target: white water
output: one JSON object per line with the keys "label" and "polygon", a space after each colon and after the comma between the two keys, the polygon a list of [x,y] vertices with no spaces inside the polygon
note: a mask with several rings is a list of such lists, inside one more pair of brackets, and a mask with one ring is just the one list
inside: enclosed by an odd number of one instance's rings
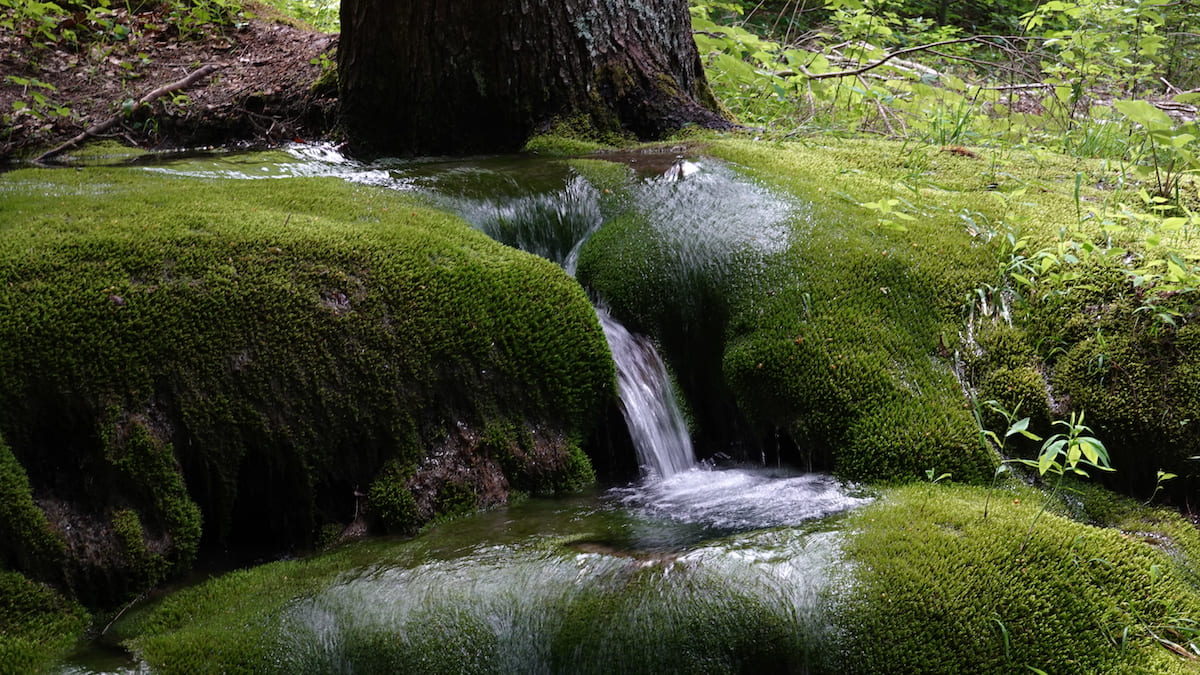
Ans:
{"label": "white water", "polygon": [[622,411],[638,455],[639,464],[648,477],[664,479],[694,467],[696,460],[689,434],[673,392],[665,366],[653,345],[646,337],[633,335],[602,308],[596,309],[617,368],[618,388]]}

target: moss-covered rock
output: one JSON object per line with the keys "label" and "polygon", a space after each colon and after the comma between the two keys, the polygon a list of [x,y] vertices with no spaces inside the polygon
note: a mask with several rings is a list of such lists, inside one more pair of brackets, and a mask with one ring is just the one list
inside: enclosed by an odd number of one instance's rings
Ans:
{"label": "moss-covered rock", "polygon": [[842,638],[829,672],[851,673],[904,672],[1007,673],[1036,668],[1049,673],[1200,673],[1197,663],[1172,646],[1189,641],[1183,634],[1200,614],[1200,592],[1193,570],[1200,543],[1195,528],[1164,512],[1139,511],[1135,529],[1128,531],[1090,526],[1050,513],[1029,529],[1044,496],[1025,489],[1006,489],[992,495],[988,518],[982,516],[986,492],[983,488],[916,485],[893,491],[853,516],[847,526],[854,533],[845,546],[849,560],[832,602],[834,621]]}
{"label": "moss-covered rock", "polygon": [[[144,562],[161,559],[174,572],[186,568],[202,545],[265,551],[309,546],[326,524],[350,522],[361,491],[394,466],[403,468],[423,520],[432,517],[445,484],[465,485],[485,505],[502,501],[512,483],[529,492],[576,484],[581,477],[579,445],[611,398],[614,376],[606,344],[587,296],[559,267],[499,245],[459,221],[397,193],[325,179],[214,181],[125,169],[98,168],[75,171],[16,171],[0,176],[6,206],[0,217],[0,344],[0,429],[11,448],[5,503],[0,508],[29,515],[10,521],[24,532],[4,558],[38,575],[53,545],[35,542],[36,514],[28,508],[31,494],[60,531],[76,533],[66,546],[76,564],[70,582],[96,602],[110,602],[130,589],[103,571],[122,556],[142,557],[133,523],[143,531]],[[520,460],[501,464],[480,453],[479,431],[493,425],[534,430]],[[455,459],[435,471],[429,459],[440,452]]]}
{"label": "moss-covered rock", "polygon": [[42,510],[34,503],[28,478],[24,470],[4,440],[0,436],[0,567],[21,570],[40,574],[44,580],[61,581],[61,569],[66,547],[61,535],[53,529]]}

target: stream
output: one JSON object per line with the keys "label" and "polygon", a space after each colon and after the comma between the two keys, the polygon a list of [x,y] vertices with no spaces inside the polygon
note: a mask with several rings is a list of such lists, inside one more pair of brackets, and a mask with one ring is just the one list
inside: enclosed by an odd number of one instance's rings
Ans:
{"label": "stream", "polygon": [[[411,540],[371,543],[350,567],[316,592],[297,595],[274,617],[261,646],[283,672],[806,672],[821,671],[821,650],[830,629],[823,612],[840,559],[839,515],[870,500],[827,475],[762,466],[719,467],[697,458],[671,375],[651,338],[631,332],[606,308],[603,298],[593,298],[617,367],[621,407],[638,455],[642,479],[569,499],[537,499],[437,524]],[[517,157],[358,163],[325,146],[297,145],[265,153],[163,158],[135,163],[128,170],[232,180],[267,180],[301,176],[331,176],[382,188],[419,192],[504,243],[550,259],[574,275],[582,246],[611,219],[632,212],[641,213],[676,254],[678,272],[731,273],[787,245],[799,208],[712,159],[657,154],[613,157],[620,179],[601,179],[594,159],[584,171],[565,161]],[[149,672],[144,664],[87,645],[58,671],[74,674]]]}

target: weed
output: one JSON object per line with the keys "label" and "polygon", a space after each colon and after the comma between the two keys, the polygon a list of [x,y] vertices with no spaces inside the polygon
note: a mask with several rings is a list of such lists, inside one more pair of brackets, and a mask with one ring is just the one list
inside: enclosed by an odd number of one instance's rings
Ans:
{"label": "weed", "polygon": [[1089,475],[1084,467],[1091,467],[1105,471],[1112,471],[1107,450],[1100,440],[1090,435],[1091,429],[1084,425],[1084,411],[1077,414],[1072,413],[1069,421],[1057,420],[1053,424],[1067,427],[1065,432],[1056,434],[1046,439],[1036,460],[1026,459],[1008,460],[1034,467],[1043,479],[1049,474],[1057,476],[1049,496],[1031,522],[1025,541],[1021,547],[1022,552],[1031,537],[1035,525],[1045,511],[1051,499],[1058,494],[1065,476],[1070,473],[1085,477]]}

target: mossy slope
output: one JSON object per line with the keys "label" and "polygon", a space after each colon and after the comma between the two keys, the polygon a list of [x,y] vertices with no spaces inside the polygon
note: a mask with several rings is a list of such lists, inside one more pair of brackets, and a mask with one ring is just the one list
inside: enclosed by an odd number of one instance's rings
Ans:
{"label": "mossy slope", "polygon": [[44,584],[31,581],[17,572],[0,569],[0,674],[11,675],[40,672],[63,654],[75,646],[88,624],[88,614],[81,606]]}
{"label": "mossy slope", "polygon": [[[44,511],[66,536],[69,584],[93,601],[111,601],[129,587],[153,583],[171,570],[185,569],[204,542],[225,547],[275,549],[310,545],[322,524],[350,521],[359,490],[397,466],[416,498],[431,501],[447,483],[477,495],[481,506],[503,499],[511,482],[533,492],[580,480],[579,445],[612,393],[612,363],[591,305],[579,286],[549,262],[500,246],[446,214],[432,211],[401,195],[326,179],[210,181],[119,169],[75,171],[17,171],[0,177],[5,203],[0,219],[0,339],[0,427]],[[16,559],[35,542],[9,540],[5,559]],[[128,569],[116,579],[103,579],[116,560]],[[98,567],[85,562],[93,554],[108,562]]]}

